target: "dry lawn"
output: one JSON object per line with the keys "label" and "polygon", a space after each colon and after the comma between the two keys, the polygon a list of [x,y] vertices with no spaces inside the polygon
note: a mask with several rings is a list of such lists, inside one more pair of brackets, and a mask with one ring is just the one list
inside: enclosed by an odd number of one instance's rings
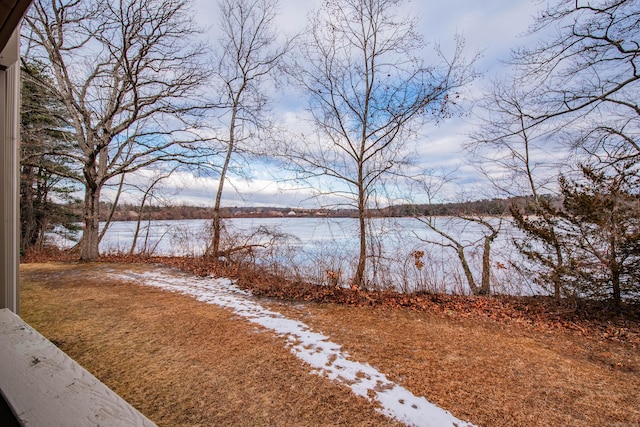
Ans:
{"label": "dry lawn", "polygon": [[285,348],[283,340],[260,330],[251,324],[223,309],[198,302],[188,297],[141,286],[109,280],[108,272],[114,269],[147,268],[142,266],[95,264],[26,264],[21,266],[22,318],[160,426],[249,426],[396,425],[376,412],[369,402],[352,394],[349,390],[309,373],[303,364]]}
{"label": "dry lawn", "polygon": [[458,417],[485,426],[640,426],[640,351],[629,344],[594,342],[567,332],[539,332],[523,326],[498,324],[490,321],[473,321],[399,310],[382,310],[314,304],[291,306],[279,304],[271,307],[292,318],[299,319],[340,343],[356,360],[365,360],[416,394],[425,396],[434,403],[451,411]]}
{"label": "dry lawn", "polygon": [[[155,422],[167,426],[254,425],[395,425],[392,421],[379,415],[368,401],[354,396],[349,390],[314,375],[284,347],[283,340],[220,308],[183,296],[109,279],[108,271],[154,268],[140,265],[68,264],[22,264],[22,317]],[[567,331],[538,331],[528,326],[457,318],[454,313],[438,315],[432,313],[311,303],[291,303],[267,300],[262,303],[292,318],[299,319],[338,343],[356,360],[369,363],[417,395],[421,395],[459,417],[483,426],[640,426],[640,350],[632,344],[586,338]]]}

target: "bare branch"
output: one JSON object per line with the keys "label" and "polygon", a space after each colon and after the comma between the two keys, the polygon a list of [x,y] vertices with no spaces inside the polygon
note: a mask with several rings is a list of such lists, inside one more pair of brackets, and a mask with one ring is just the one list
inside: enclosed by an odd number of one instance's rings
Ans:
{"label": "bare branch", "polygon": [[50,88],[65,105],[70,121],[69,131],[73,132],[79,152],[68,155],[82,171],[81,181],[85,187],[85,234],[82,241],[82,259],[92,259],[98,256],[98,228],[100,191],[107,181],[118,175],[134,171],[158,161],[180,160],[185,142],[174,136],[194,125],[205,103],[201,98],[201,86],[209,75],[202,61],[205,50],[193,40],[199,31],[192,23],[188,0],[91,0],[87,1],[37,0],[25,20],[29,59],[48,65],[53,76]]}

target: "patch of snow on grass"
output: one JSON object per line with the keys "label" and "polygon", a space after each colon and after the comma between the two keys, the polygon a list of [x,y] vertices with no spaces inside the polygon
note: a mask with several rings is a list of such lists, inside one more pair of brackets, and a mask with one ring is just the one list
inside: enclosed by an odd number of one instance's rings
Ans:
{"label": "patch of snow on grass", "polygon": [[125,280],[133,280],[141,284],[192,296],[200,301],[230,309],[235,313],[284,337],[288,340],[292,353],[312,367],[314,373],[346,385],[357,395],[376,401],[382,406],[381,412],[410,426],[439,426],[472,427],[472,424],[459,420],[451,414],[428,401],[423,397],[416,396],[403,387],[391,381],[382,373],[368,364],[350,360],[349,355],[341,349],[340,345],[330,341],[328,337],[312,331],[305,323],[292,320],[276,312],[263,308],[250,293],[237,287],[228,279],[201,278],[186,276],[179,277],[161,272],[148,272],[142,273],[130,272],[114,274]]}

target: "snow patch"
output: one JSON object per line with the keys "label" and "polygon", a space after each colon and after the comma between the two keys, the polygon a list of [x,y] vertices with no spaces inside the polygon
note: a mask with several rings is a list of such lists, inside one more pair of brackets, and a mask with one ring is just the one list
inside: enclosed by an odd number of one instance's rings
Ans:
{"label": "snow patch", "polygon": [[134,272],[112,274],[123,279],[191,296],[200,301],[233,310],[233,312],[286,338],[292,353],[312,367],[312,372],[347,386],[357,395],[380,404],[380,412],[409,426],[430,427],[450,426],[455,427],[474,427],[470,423],[462,421],[420,396],[416,396],[403,387],[391,381],[382,373],[368,364],[351,360],[348,353],[342,350],[340,345],[330,341],[328,337],[313,331],[304,323],[287,318],[279,313],[267,309],[260,305],[250,293],[235,286],[231,280],[222,278],[202,278],[186,276],[178,277],[169,273],[155,272],[138,273]]}

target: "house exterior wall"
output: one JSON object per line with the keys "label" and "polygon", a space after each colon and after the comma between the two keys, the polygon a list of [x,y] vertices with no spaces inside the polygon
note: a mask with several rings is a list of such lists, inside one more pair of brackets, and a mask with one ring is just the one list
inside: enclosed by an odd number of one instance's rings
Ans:
{"label": "house exterior wall", "polygon": [[3,203],[0,212],[0,308],[7,308],[19,315],[19,284],[18,280],[19,258],[19,165],[18,161],[19,145],[20,78],[19,55],[19,28],[14,31],[10,40],[0,54],[0,193]]}

